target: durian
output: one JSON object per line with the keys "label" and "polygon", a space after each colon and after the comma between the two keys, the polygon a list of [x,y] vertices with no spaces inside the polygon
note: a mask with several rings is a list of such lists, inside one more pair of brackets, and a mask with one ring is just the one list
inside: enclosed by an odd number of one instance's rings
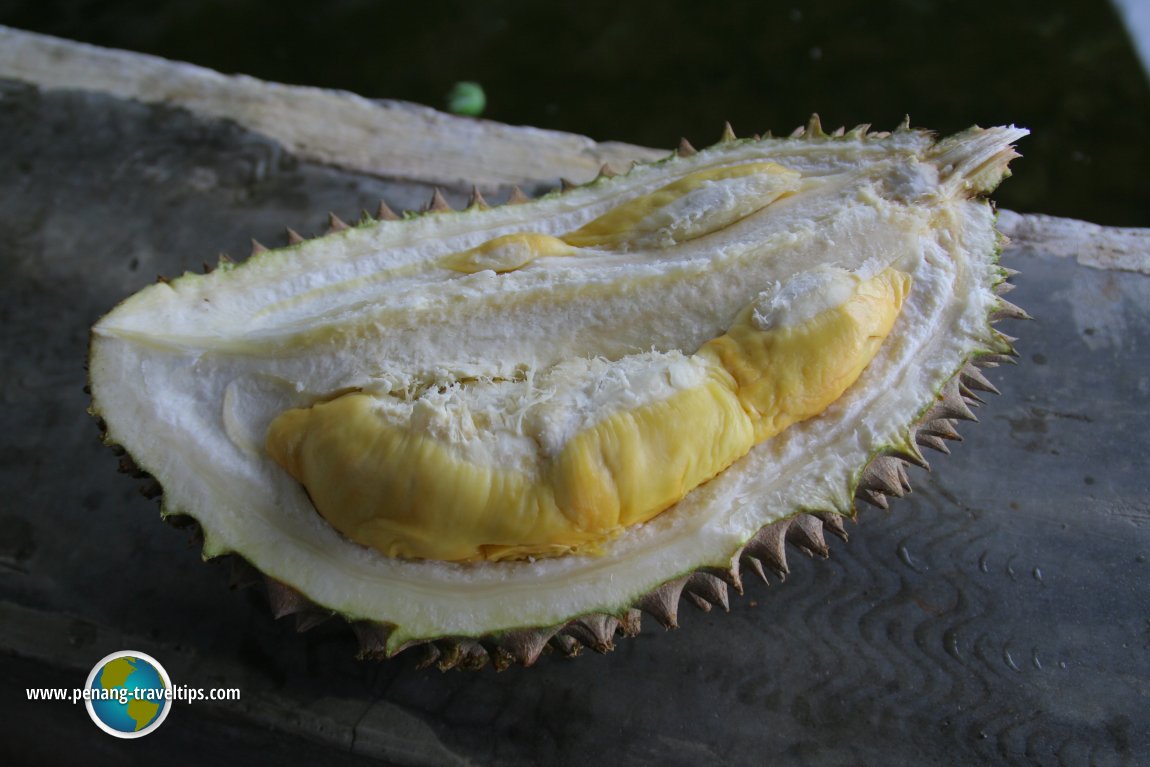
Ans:
{"label": "durian", "polygon": [[200,524],[205,558],[233,553],[267,578],[276,614],[298,614],[301,627],[336,613],[352,623],[367,656],[390,656],[415,645],[442,667],[534,662],[542,651],[610,650],[616,632],[635,633],[643,611],[673,627],[682,594],[701,607],[726,606],[728,585],[741,590],[741,570],[785,572],[784,540],[825,555],[824,529],[840,534],[857,498],[879,506],[910,490],[903,462],[926,466],[920,445],[944,451],[978,391],[994,391],[978,369],[1012,356],[1011,341],[990,323],[1026,314],[999,296],[1008,288],[988,193],[1005,177],[1023,128],[975,128],[941,141],[905,124],[893,132],[823,131],[816,117],[789,138],[737,140],[728,126],[720,143],[698,152],[685,141],[669,158],[527,202],[491,207],[476,193],[468,209],[455,212],[437,192],[424,214],[399,218],[388,208],[353,227],[333,216],[328,234],[271,251],[256,242],[248,261],[159,282],[125,300],[93,327],[90,360],[91,403],[109,442],[127,450],[126,466],[162,486],[164,515],[189,515]]}

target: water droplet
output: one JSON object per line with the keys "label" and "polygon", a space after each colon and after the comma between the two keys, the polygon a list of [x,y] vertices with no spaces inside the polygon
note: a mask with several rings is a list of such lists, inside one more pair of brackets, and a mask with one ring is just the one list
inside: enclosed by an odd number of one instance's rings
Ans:
{"label": "water droplet", "polygon": [[981,554],[978,564],[980,570],[984,573],[989,573],[988,559],[989,553],[985,551]]}
{"label": "water droplet", "polygon": [[952,629],[945,632],[943,640],[946,651],[957,660],[962,661],[962,658],[959,649],[957,632]]}
{"label": "water droplet", "polygon": [[1031,661],[1033,666],[1037,669],[1041,670],[1043,667],[1041,662],[1039,658],[1037,648],[1033,648],[1032,651]]}
{"label": "water droplet", "polygon": [[1009,649],[1004,648],[1003,655],[1005,663],[1013,670],[1017,672],[1021,671],[1020,667],[1016,664],[1009,650]]}
{"label": "water droplet", "polygon": [[907,566],[917,572],[923,572],[922,568],[920,568],[911,556],[905,545],[899,545],[897,552],[900,560]]}
{"label": "water droplet", "polygon": [[1041,569],[1036,566],[1032,572],[1033,577],[1039,582],[1043,582],[1043,574]]}

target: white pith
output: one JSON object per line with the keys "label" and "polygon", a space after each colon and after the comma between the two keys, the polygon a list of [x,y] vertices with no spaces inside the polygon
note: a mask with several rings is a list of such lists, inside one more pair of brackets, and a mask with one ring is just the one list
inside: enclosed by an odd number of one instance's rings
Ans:
{"label": "white pith", "polygon": [[[94,328],[90,368],[94,407],[107,421],[109,439],[122,445],[164,486],[166,508],[195,516],[204,530],[206,556],[236,551],[265,573],[294,587],[318,604],[352,617],[397,625],[388,645],[437,636],[478,636],[513,628],[551,625],[591,612],[618,613],[661,582],[702,566],[729,566],[732,554],[761,526],[803,510],[850,510],[852,479],[877,449],[904,442],[907,428],[970,354],[996,344],[986,318],[996,302],[993,214],[987,203],[966,198],[964,161],[977,174],[983,161],[1025,133],[1016,129],[991,129],[939,154],[926,134],[907,131],[886,138],[729,143],[527,205],[435,215],[351,230],[255,257],[240,267],[153,286],[128,299]],[[316,514],[302,488],[262,451],[267,424],[280,412],[356,388],[407,396],[464,379],[524,379],[559,364],[588,365],[572,360],[693,351],[728,327],[737,312],[764,290],[786,293],[789,279],[824,264],[872,275],[891,264],[913,275],[913,287],[892,334],[855,386],[823,413],[770,439],[662,515],[608,543],[602,556],[573,556],[529,562],[458,564],[393,560],[346,540]],[[434,264],[441,257],[515,231],[561,235],[618,205],[703,168],[769,159],[802,174],[801,190],[713,234],[670,248],[540,259],[515,272],[466,275]]]}

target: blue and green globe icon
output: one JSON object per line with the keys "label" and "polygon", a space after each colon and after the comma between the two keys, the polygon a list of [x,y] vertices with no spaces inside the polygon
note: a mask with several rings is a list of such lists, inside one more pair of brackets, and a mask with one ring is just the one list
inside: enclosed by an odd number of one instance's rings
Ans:
{"label": "blue and green globe icon", "polygon": [[141,737],[157,729],[168,715],[172,701],[172,685],[166,670],[151,656],[135,651],[122,651],[108,655],[96,664],[89,675],[86,686],[90,691],[86,701],[87,710],[95,723],[108,734],[123,738]]}

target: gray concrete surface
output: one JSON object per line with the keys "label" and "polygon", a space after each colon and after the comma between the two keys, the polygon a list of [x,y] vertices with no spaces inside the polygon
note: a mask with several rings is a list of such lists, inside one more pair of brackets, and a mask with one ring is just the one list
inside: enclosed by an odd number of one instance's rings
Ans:
{"label": "gray concrete surface", "polygon": [[[1032,237],[1004,254],[1004,263],[1023,272],[1011,298],[1038,319],[1004,329],[1020,337],[1021,365],[989,373],[1004,394],[991,400],[950,457],[931,456],[934,473],[914,472],[915,492],[886,514],[867,509],[826,562],[792,555],[792,575],[783,583],[752,583],[727,614],[684,611],[681,630],[667,633],[653,625],[606,656],[546,657],[535,668],[470,674],[415,669],[408,658],[380,664],[355,662],[351,632],[332,622],[303,635],[271,619],[258,592],[229,590],[226,567],[202,563],[194,542],[164,524],[98,440],[82,389],[88,329],[100,314],[156,276],[197,268],[223,250],[242,257],[250,237],[281,244],[285,225],[316,234],[330,209],[349,220],[384,196],[394,209],[420,207],[432,188],[313,164],[231,122],[99,93],[41,89],[7,80],[0,88],[0,355],[0,755],[2,763],[201,763],[357,764],[362,756],[397,764],[1041,764],[1135,765],[1150,762],[1150,478],[1150,366],[1150,275],[1083,264]],[[26,685],[79,686],[96,659],[129,646],[155,655],[181,685],[241,687],[240,703],[180,705],[158,732],[137,743],[114,741],[93,727],[80,706],[28,702]]]}

